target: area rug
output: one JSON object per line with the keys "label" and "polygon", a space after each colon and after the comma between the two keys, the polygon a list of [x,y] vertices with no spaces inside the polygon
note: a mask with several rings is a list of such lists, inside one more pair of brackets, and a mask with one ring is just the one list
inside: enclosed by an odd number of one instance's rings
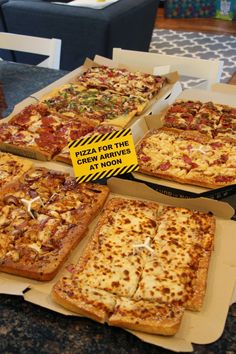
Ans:
{"label": "area rug", "polygon": [[[195,32],[179,31],[159,29],[154,29],[149,51],[161,54],[173,55],[215,60],[222,60],[224,64],[221,82],[228,82],[231,77],[236,71],[236,36],[231,35],[202,33],[203,32]],[[184,89],[194,86],[201,81],[198,79],[186,79],[185,77],[183,84]]]}

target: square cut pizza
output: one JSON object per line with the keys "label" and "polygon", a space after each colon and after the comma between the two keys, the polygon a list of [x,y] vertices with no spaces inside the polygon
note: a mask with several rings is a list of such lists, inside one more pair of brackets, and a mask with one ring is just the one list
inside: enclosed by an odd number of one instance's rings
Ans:
{"label": "square cut pizza", "polygon": [[0,124],[0,150],[14,152],[20,155],[24,155],[42,160],[50,160],[66,146],[70,140],[76,139],[81,137],[94,130],[94,125],[91,121],[84,119],[79,119],[75,120],[69,117],[64,116],[48,108],[48,106],[42,103],[32,105],[28,106],[14,116],[6,123]]}
{"label": "square cut pizza", "polygon": [[215,228],[215,220],[212,214],[175,207],[165,207],[153,202],[120,198],[110,199],[104,210],[85,250],[77,264],[68,266],[69,275],[61,278],[54,286],[52,292],[53,299],[63,306],[75,312],[93,319],[99,322],[155,334],[174,335],[178,330],[185,309],[200,311],[202,307],[206,290],[207,277],[210,258],[213,247]]}
{"label": "square cut pizza", "polygon": [[44,281],[52,279],[69,255],[86,233],[88,225],[101,209],[108,195],[109,191],[106,186],[91,184],[77,184],[74,178],[59,172],[39,167],[30,169],[19,181],[8,185],[0,196],[0,271]]}
{"label": "square cut pizza", "polygon": [[148,102],[148,100],[144,98],[135,96],[134,95],[126,96],[109,90],[103,91],[96,89],[88,89],[76,92],[76,94],[65,98],[63,90],[42,99],[43,103],[47,104],[49,108],[59,113],[69,117],[77,118],[81,118],[81,117],[89,119],[97,125],[103,122],[123,127],[127,125],[135,115],[142,113]]}
{"label": "square cut pizza", "polygon": [[211,188],[221,187],[236,183],[236,146],[235,141],[217,138],[213,139],[204,134],[195,131],[166,128],[157,129],[149,131],[137,145],[136,150],[138,158],[139,168],[139,172],[150,175],[186,184],[191,184]]}
{"label": "square cut pizza", "polygon": [[123,95],[128,95],[140,96],[149,100],[153,98],[161,89],[161,88],[167,84],[167,78],[163,76],[154,75],[137,71],[133,72],[123,68],[110,68],[106,66],[95,66],[86,70],[82,75],[77,77],[76,83],[83,85],[87,88],[95,88],[103,90],[109,90],[117,92]]}

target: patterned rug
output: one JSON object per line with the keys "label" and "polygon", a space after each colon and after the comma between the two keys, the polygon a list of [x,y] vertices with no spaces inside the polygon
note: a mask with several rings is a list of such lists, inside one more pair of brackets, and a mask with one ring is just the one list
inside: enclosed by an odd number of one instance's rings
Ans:
{"label": "patterned rug", "polygon": [[[229,80],[236,70],[236,36],[231,35],[211,34],[196,32],[188,32],[158,29],[154,29],[151,43],[149,51],[162,54],[182,56],[205,59],[218,60],[224,61],[223,74],[222,72],[221,82],[228,82]],[[200,79],[184,79],[183,86],[185,88],[191,87],[200,82]]]}

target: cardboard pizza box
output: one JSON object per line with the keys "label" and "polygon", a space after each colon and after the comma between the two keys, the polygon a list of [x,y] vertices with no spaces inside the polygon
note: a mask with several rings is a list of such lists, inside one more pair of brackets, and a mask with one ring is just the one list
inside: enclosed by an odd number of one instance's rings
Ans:
{"label": "cardboard pizza box", "polygon": [[179,75],[186,78],[188,77],[192,79],[195,78],[202,81],[194,87],[203,88],[209,90],[212,85],[219,82],[222,74],[224,61],[220,60],[214,60],[195,58],[173,55],[160,54],[152,52],[145,52],[130,50],[119,48],[113,48],[112,59],[127,66],[131,66],[138,70],[148,70],[148,72],[153,73],[163,72],[163,70],[178,71]]}
{"label": "cardboard pizza box", "polygon": [[[181,326],[177,334],[172,337],[166,337],[157,335],[147,334],[135,331],[128,331],[142,340],[142,341],[178,352],[188,352],[193,350],[192,343],[203,344],[214,342],[220,337],[223,331],[228,311],[230,304],[236,302],[236,294],[233,295],[236,277],[235,240],[235,222],[230,219],[235,211],[228,204],[210,199],[201,198],[187,199],[180,199],[167,196],[154,191],[142,183],[119,179],[115,178],[111,178],[108,183],[111,192],[110,198],[116,196],[122,197],[155,201],[167,205],[185,207],[206,212],[210,211],[216,216],[216,233],[214,249],[211,259],[209,270],[206,295],[202,311],[198,312],[185,311]],[[67,315],[78,316],[77,314],[65,309],[53,301],[50,294],[53,285],[64,275],[68,275],[66,266],[77,261],[88,241],[97,223],[99,216],[90,224],[88,232],[53,280],[48,282],[41,282],[21,277],[3,273],[0,273],[0,293],[23,296],[25,300],[35,304],[62,314]],[[37,165],[55,169],[60,171],[64,171],[64,164],[56,164],[37,162]],[[73,169],[68,167],[66,171],[73,176]]]}
{"label": "cardboard pizza box", "polygon": [[236,95],[236,85],[221,83],[216,83],[211,86],[211,90],[215,92],[218,92],[226,94],[235,95]]}
{"label": "cardboard pizza box", "polygon": [[[236,193],[236,185],[230,185],[225,187],[213,189],[180,183],[152,176],[137,172],[132,172],[133,177],[137,180],[140,180],[147,183],[159,192],[177,197],[196,197],[203,196],[218,199],[224,198]],[[189,89],[182,92],[176,99],[191,100],[199,100],[203,102],[212,101],[216,103],[225,104],[236,108],[236,104],[233,88],[231,90],[226,84],[228,91],[233,94],[225,94],[221,91],[225,88],[219,84],[213,91],[208,91],[196,89]],[[165,105],[162,110],[161,109],[157,115],[149,115],[141,118],[133,124],[131,128],[135,144],[136,144],[146,135],[149,130],[159,128],[163,126],[162,119],[169,106],[173,103],[171,96],[165,100]]]}

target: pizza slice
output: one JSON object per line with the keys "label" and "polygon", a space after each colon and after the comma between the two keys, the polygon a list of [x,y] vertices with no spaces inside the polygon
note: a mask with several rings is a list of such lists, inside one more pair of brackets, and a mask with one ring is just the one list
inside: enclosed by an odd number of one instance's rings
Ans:
{"label": "pizza slice", "polygon": [[113,312],[108,321],[109,325],[127,328],[133,330],[154,334],[158,334],[170,336],[176,334],[180,326],[181,322],[184,312],[184,307],[178,304],[175,305],[171,304],[161,304],[155,301],[148,301],[144,300],[136,301],[132,299],[126,298],[118,298]]}
{"label": "pizza slice", "polygon": [[56,99],[60,97],[62,101],[64,100],[68,101],[72,99],[79,93],[84,90],[85,90],[85,87],[84,86],[79,84],[80,83],[67,83],[57,87],[41,97],[41,101],[46,101],[50,99]]}
{"label": "pizza slice", "polygon": [[33,104],[26,107],[21,111],[15,115],[9,120],[9,124],[19,127],[23,130],[27,130],[31,132],[38,132],[46,130],[52,132],[56,130],[62,125],[62,121],[63,117],[49,109],[48,106],[42,103],[36,103],[38,104]]}
{"label": "pizza slice", "polygon": [[32,167],[32,163],[28,160],[22,159],[14,155],[0,152],[0,189],[7,185],[9,183],[19,178],[28,170]]}
{"label": "pizza slice", "polygon": [[236,108],[228,107],[226,106],[224,109],[220,119],[219,123],[216,128],[215,132],[215,136],[220,138],[221,137],[231,139],[234,141],[236,138]]}
{"label": "pizza slice", "polygon": [[172,104],[167,111],[162,119],[164,127],[165,126],[171,128],[183,129],[188,130],[195,129],[195,117],[196,115],[199,111],[203,104],[199,101],[186,100],[178,100]]}
{"label": "pizza slice", "polygon": [[195,118],[195,125],[194,129],[198,130],[199,132],[204,133],[212,137],[214,136],[214,132],[218,125],[223,111],[224,111],[225,106],[223,105],[211,102],[205,102],[207,103],[203,103],[203,104]]}
{"label": "pizza slice", "polygon": [[57,136],[56,132],[49,131],[46,127],[38,132],[32,132],[26,129],[25,130],[16,125],[12,125],[7,123],[3,123],[0,129],[3,133],[0,138],[0,150],[35,159],[44,160],[49,160],[63,148],[67,143],[66,138],[59,136]]}

